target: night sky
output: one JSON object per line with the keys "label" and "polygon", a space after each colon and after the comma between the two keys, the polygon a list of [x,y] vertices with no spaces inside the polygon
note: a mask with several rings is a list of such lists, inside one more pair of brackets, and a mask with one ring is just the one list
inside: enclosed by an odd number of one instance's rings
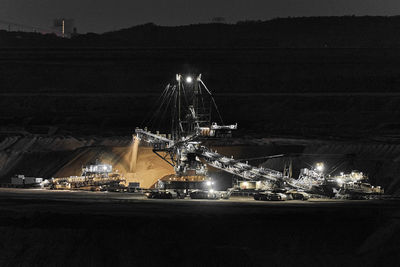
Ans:
{"label": "night sky", "polygon": [[235,22],[239,20],[254,19],[266,20],[276,17],[301,16],[358,15],[395,15],[400,14],[400,0],[394,0],[270,0],[205,0],[201,1],[181,0],[148,0],[144,1],[122,0],[0,0],[0,21],[8,21],[28,25],[47,28],[51,26],[54,18],[60,17],[73,18],[79,32],[104,32],[132,26],[149,22],[153,22],[160,25],[178,25],[210,22],[213,17],[224,17],[227,22]]}

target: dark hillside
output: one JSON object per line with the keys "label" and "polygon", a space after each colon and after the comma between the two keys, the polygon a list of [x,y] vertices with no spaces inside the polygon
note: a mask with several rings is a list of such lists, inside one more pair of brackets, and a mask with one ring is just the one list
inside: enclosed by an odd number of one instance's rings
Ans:
{"label": "dark hillside", "polygon": [[243,134],[303,136],[361,138],[381,136],[398,138],[399,121],[400,55],[399,37],[400,17],[349,17],[322,17],[277,19],[261,22],[242,22],[235,24],[204,24],[175,27],[165,27],[148,24],[99,35],[95,34],[78,35],[70,39],[62,39],[55,36],[30,33],[0,32],[0,83],[1,103],[0,124],[2,128],[22,129],[41,134],[49,129],[60,129],[59,133],[118,135],[131,133],[134,127],[140,126],[147,113],[152,112],[153,103],[166,84],[175,78],[175,73],[202,73],[204,81],[215,94],[224,118],[229,122],[238,122]]}
{"label": "dark hillside", "polygon": [[101,34],[95,34],[91,33],[75,36],[71,39],[62,40],[53,35],[45,35],[29,33],[8,33],[0,30],[0,46],[7,47],[19,46],[24,47],[50,46],[65,47],[75,46],[94,47],[157,47],[192,48],[244,48],[249,47],[312,48],[339,47],[345,48],[352,47],[400,47],[400,16],[389,17],[367,16],[361,17],[345,16],[343,17],[309,17],[281,18],[264,21],[246,21],[233,24],[199,24],[173,27],[159,26],[150,23],[112,32]]}

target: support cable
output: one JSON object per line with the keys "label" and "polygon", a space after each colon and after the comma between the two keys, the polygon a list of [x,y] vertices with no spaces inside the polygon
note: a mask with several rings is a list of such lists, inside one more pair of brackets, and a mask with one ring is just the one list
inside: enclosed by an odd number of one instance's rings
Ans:
{"label": "support cable", "polygon": [[217,106],[214,98],[210,91],[201,79],[199,79],[199,80],[206,90],[210,96],[213,103],[216,109],[218,115],[222,124],[224,124],[222,117]]}

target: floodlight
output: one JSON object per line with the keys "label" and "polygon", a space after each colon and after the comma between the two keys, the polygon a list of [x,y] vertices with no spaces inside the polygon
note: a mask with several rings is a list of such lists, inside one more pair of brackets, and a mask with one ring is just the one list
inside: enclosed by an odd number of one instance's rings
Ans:
{"label": "floodlight", "polygon": [[318,172],[322,172],[324,169],[324,164],[321,162],[316,164],[316,169]]}
{"label": "floodlight", "polygon": [[191,76],[187,76],[186,79],[186,83],[192,83],[193,79]]}

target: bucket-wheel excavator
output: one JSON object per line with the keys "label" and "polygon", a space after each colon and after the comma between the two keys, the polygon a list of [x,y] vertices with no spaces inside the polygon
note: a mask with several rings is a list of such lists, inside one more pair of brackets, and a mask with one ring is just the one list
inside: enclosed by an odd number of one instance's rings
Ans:
{"label": "bucket-wheel excavator", "polygon": [[[318,170],[305,172],[296,180],[286,173],[266,168],[253,166],[230,157],[219,154],[206,146],[207,140],[212,139],[226,139],[232,136],[232,131],[237,129],[237,124],[226,125],[223,121],[221,115],[211,92],[203,81],[201,75],[195,76],[177,74],[173,84],[168,84],[155,105],[156,109],[151,115],[147,122],[165,130],[169,129],[172,133],[166,134],[153,133],[146,128],[136,128],[134,137],[135,141],[144,141],[153,147],[153,152],[173,167],[176,175],[168,181],[159,181],[158,187],[164,190],[162,194],[150,193],[149,197],[165,196],[172,197],[171,193],[166,194],[165,189],[183,189],[183,196],[189,195],[193,198],[228,198],[234,188],[222,192],[213,190],[213,182],[207,173],[207,165],[224,171],[239,177],[243,180],[257,183],[259,192],[268,192],[258,197],[282,200],[286,197],[281,193],[286,191],[286,195],[308,199],[306,192],[311,192],[323,188],[329,181]],[[341,177],[333,179],[338,187],[344,187],[340,183]],[[349,183],[356,185],[360,179],[350,179]],[[218,118],[218,123],[212,120],[213,116]]]}
{"label": "bucket-wheel excavator", "polygon": [[[258,181],[262,184],[261,188],[266,190],[286,186],[294,188],[303,188],[290,177],[284,177],[282,172],[270,169],[252,166],[245,162],[241,162],[233,158],[222,155],[205,146],[203,142],[209,139],[228,138],[232,136],[232,131],[237,129],[237,124],[225,125],[212,94],[203,81],[200,74],[196,77],[176,74],[176,83],[167,85],[156,105],[156,110],[148,121],[153,122],[169,113],[171,118],[163,119],[162,123],[170,123],[172,134],[166,135],[150,132],[147,128],[136,128],[134,139],[144,141],[153,146],[153,152],[175,168],[176,176],[173,181],[201,181],[209,185],[213,183],[207,175],[207,165],[211,166],[250,181]],[[211,121],[214,114],[218,117],[219,123]],[[215,192],[212,188],[205,187],[208,191]],[[224,196],[228,195],[229,191]]]}

